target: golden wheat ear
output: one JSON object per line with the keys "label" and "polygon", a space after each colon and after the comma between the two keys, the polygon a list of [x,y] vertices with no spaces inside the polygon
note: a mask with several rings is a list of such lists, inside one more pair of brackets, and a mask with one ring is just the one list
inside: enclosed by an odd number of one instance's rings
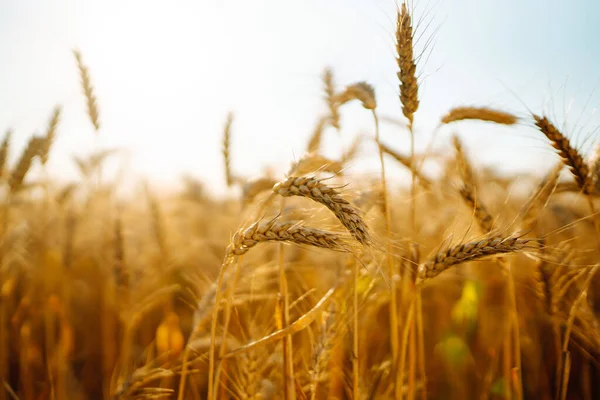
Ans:
{"label": "golden wheat ear", "polygon": [[411,17],[408,11],[405,3],[403,3],[397,15],[396,42],[396,48],[398,56],[397,61],[399,69],[397,75],[400,81],[400,99],[404,116],[408,119],[412,127],[415,112],[417,111],[419,106],[418,93],[418,84],[416,74],[416,66],[413,53],[413,33]]}
{"label": "golden wheat ear", "polygon": [[235,180],[232,172],[231,163],[231,154],[230,150],[231,142],[231,133],[234,116],[233,113],[230,112],[227,116],[224,127],[223,132],[222,152],[223,156],[227,186],[230,187],[234,184]]}
{"label": "golden wheat ear", "polygon": [[475,107],[464,106],[460,107],[456,107],[450,110],[447,114],[442,117],[440,122],[443,124],[447,124],[458,121],[467,120],[476,120],[496,123],[506,125],[513,125],[518,122],[518,118],[514,115],[506,112],[485,107]]}
{"label": "golden wheat ear", "polygon": [[11,174],[9,181],[9,185],[11,192],[17,192],[23,188],[24,180],[32,165],[34,158],[40,154],[40,151],[43,146],[44,139],[33,135],[30,139],[26,147],[22,153],[16,165]]}
{"label": "golden wheat ear", "polygon": [[87,103],[88,115],[92,124],[94,127],[96,132],[98,132],[100,128],[99,114],[96,95],[95,95],[88,68],[83,62],[81,53],[74,48],[73,53],[77,63],[80,75],[81,83],[82,87]]}
{"label": "golden wheat ear", "polygon": [[324,99],[329,109],[329,115],[328,120],[334,128],[340,130],[340,124],[339,105],[336,99],[336,92],[333,73],[331,69],[326,68],[323,73],[322,77],[324,90],[325,94]]}
{"label": "golden wheat ear", "polygon": [[12,136],[12,130],[8,129],[5,133],[4,137],[0,146],[0,178],[3,178],[6,170],[6,166],[9,153],[9,149]]}
{"label": "golden wheat ear", "polygon": [[451,267],[469,261],[477,260],[486,257],[501,254],[517,252],[523,250],[530,241],[527,239],[522,239],[516,236],[509,236],[505,237],[495,236],[478,241],[457,245],[435,255],[433,258],[419,266],[418,276],[422,282],[435,277]]}
{"label": "golden wheat ear", "polygon": [[592,194],[594,185],[588,167],[583,158],[576,148],[573,147],[567,137],[560,132],[553,123],[549,121],[547,117],[543,117],[533,114],[535,124],[538,128],[550,141],[552,145],[558,152],[564,163],[569,169],[575,178],[575,180],[584,194]]}
{"label": "golden wheat ear", "polygon": [[315,178],[290,176],[285,180],[276,184],[273,188],[274,192],[282,197],[301,196],[322,204],[332,211],[337,218],[346,228],[361,244],[366,245],[371,244],[369,229],[361,216],[359,210],[354,207],[345,199],[341,195],[337,190],[326,185],[321,181]]}
{"label": "golden wheat ear", "polygon": [[57,129],[61,114],[61,108],[57,106],[54,110],[47,127],[46,132],[43,138],[43,144],[40,150],[40,160],[43,166],[47,163],[50,149],[54,141],[56,134]]}

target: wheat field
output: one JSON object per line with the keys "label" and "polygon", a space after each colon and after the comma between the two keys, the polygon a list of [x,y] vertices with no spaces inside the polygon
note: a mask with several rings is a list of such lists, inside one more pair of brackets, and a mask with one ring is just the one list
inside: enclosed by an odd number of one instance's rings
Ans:
{"label": "wheat field", "polygon": [[[505,176],[475,165],[458,132],[443,152],[415,152],[413,125],[421,100],[412,15],[405,4],[400,4],[396,18],[397,77],[403,121],[399,129],[411,138],[410,149],[381,141],[376,91],[367,81],[340,85],[331,69],[322,72],[323,106],[304,154],[287,169],[250,181],[234,168],[235,115],[223,116],[222,151],[226,185],[239,195],[216,198],[202,183],[189,178],[182,193],[164,193],[146,184],[142,196],[125,199],[117,194],[119,183],[104,180],[102,172],[112,150],[100,147],[75,161],[82,179],[64,186],[45,173],[33,178],[29,172],[38,163],[44,171],[55,141],[60,139],[61,107],[52,110],[44,134],[32,136],[24,149],[13,148],[10,129],[5,132],[0,148],[2,195],[0,226],[0,399],[356,399],[592,399],[600,397],[600,281],[596,274],[600,257],[599,181],[600,149],[584,157],[549,116],[529,109],[518,115],[484,105],[458,106],[439,117],[439,125],[478,124],[482,130],[494,123],[509,131],[516,126],[527,127],[557,153],[555,164],[543,166],[542,176]],[[334,160],[322,154],[323,136],[339,133],[344,123],[342,111],[347,103],[359,103],[372,120],[372,135],[358,138]],[[73,51],[92,134],[102,136],[102,101],[96,97],[92,66],[85,63],[85,52]],[[345,172],[360,156],[365,140],[376,144],[380,175],[360,177]],[[392,168],[405,168],[413,179],[401,189],[385,175]],[[425,161],[437,163],[443,171],[434,177],[422,169]],[[9,152],[20,153],[16,163],[8,165]]]}

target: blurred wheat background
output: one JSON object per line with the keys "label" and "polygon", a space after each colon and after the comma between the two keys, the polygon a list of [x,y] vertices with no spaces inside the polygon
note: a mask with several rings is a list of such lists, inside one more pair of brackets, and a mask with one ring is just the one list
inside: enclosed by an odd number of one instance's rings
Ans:
{"label": "blurred wheat background", "polygon": [[600,276],[600,218],[598,211],[600,160],[596,90],[600,55],[593,42],[600,17],[598,6],[584,0],[569,8],[559,2],[433,2],[307,1],[292,5],[281,2],[62,2],[50,4],[0,2],[0,107],[0,192],[0,400],[17,399],[501,399],[592,399],[600,397]]}

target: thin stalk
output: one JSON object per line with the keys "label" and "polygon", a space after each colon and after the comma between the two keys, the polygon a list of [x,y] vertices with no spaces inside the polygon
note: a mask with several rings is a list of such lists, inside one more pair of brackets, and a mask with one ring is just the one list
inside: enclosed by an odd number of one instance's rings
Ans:
{"label": "thin stalk", "polygon": [[518,381],[515,386],[516,396],[518,400],[522,400],[523,398],[521,353],[520,338],[520,333],[518,319],[518,312],[516,302],[516,297],[514,279],[510,262],[503,258],[502,257],[499,261],[506,269],[508,276],[509,318],[509,321],[511,321],[510,328],[513,334],[514,357],[517,371],[517,377]]}
{"label": "thin stalk", "polygon": [[[215,304],[211,319],[211,339],[209,352],[208,385],[208,390],[207,395],[209,400],[213,399],[214,369],[215,362],[214,358],[215,348],[216,328],[221,297],[221,290],[226,269],[232,261],[227,259],[226,259],[221,266],[217,280],[217,286],[215,294]],[[182,368],[177,400],[183,400],[186,380],[190,347],[189,345],[185,348],[182,360]],[[196,328],[190,335],[191,339],[196,332]]]}
{"label": "thin stalk", "polygon": [[225,308],[225,319],[222,336],[222,340],[219,352],[219,359],[215,376],[215,398],[218,398],[217,393],[220,386],[220,378],[223,367],[223,363],[226,362],[223,358],[227,350],[227,335],[231,317],[231,313],[233,301],[233,297],[237,283],[240,274],[241,266],[243,262],[243,255],[240,255],[237,261],[236,269],[233,282],[227,289],[227,292]]}
{"label": "thin stalk", "polygon": [[405,320],[402,335],[399,360],[398,361],[398,372],[397,374],[398,380],[396,383],[396,390],[395,390],[397,398],[402,399],[403,394],[404,374],[405,365],[408,346],[409,334],[413,325],[412,323],[415,305],[414,298],[410,303]]}
{"label": "thin stalk", "polygon": [[380,140],[379,125],[378,117],[374,108],[372,111],[375,127],[375,138],[378,146],[381,169],[381,177],[384,202],[386,231],[387,251],[386,255],[388,267],[388,275],[390,287],[390,343],[392,359],[392,372],[395,378],[394,380],[395,394],[396,398],[401,398],[402,394],[402,384],[398,385],[397,377],[398,347],[398,329],[397,300],[396,285],[394,277],[394,262],[392,257],[391,228],[391,215],[387,189],[385,167],[383,153]]}
{"label": "thin stalk", "polygon": [[427,400],[425,361],[425,351],[424,334],[422,312],[422,302],[421,291],[420,287],[417,287],[416,300],[416,319],[418,339],[418,363],[419,373],[421,376],[422,389],[421,392],[421,400]]}
{"label": "thin stalk", "polygon": [[[567,362],[569,359],[568,345],[570,341],[570,337],[579,305],[584,301],[587,296],[589,285],[592,279],[600,266],[597,263],[590,271],[584,283],[583,289],[577,298],[573,303],[570,309],[567,321],[564,339],[562,345],[562,354]],[[567,364],[563,362],[563,368],[561,374],[561,385],[563,385],[562,389],[560,392],[562,397],[566,393],[569,381],[569,376],[570,368],[567,368]]]}
{"label": "thin stalk", "polygon": [[352,258],[352,263],[354,271],[353,294],[353,342],[352,365],[353,380],[352,385],[353,399],[357,400],[360,399],[359,380],[359,344],[358,333],[359,335],[358,326],[358,290],[359,268],[358,264],[354,258]]}
{"label": "thin stalk", "polygon": [[510,400],[512,397],[512,392],[510,383],[511,381],[511,358],[512,354],[511,349],[511,335],[512,321],[509,319],[506,321],[507,325],[505,329],[503,341],[503,373],[504,383],[505,397]]}
{"label": "thin stalk", "polygon": [[[295,400],[295,388],[293,363],[292,339],[291,335],[286,335],[283,340],[284,381],[285,395],[285,400]],[[287,281],[285,271],[285,256],[283,243],[279,243],[279,277],[280,293],[282,297],[282,319],[283,329],[287,328],[290,324],[289,309],[289,298]],[[285,205],[285,199],[282,197],[280,213],[283,217]]]}
{"label": "thin stalk", "polygon": [[408,389],[407,398],[410,400],[414,400],[415,388],[415,382],[416,350],[416,338],[415,319],[413,318],[410,322],[409,338],[408,349]]}

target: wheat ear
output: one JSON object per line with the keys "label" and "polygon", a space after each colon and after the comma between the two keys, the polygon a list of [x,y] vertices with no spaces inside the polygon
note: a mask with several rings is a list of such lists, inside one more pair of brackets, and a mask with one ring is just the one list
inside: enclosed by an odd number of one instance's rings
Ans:
{"label": "wheat ear", "polygon": [[326,68],[323,74],[323,85],[325,94],[324,98],[329,109],[329,121],[333,127],[339,130],[340,128],[340,124],[339,105],[336,100],[336,92],[333,74],[332,69]]}
{"label": "wheat ear", "polygon": [[477,120],[498,123],[496,124],[512,125],[518,122],[518,118],[514,115],[506,112],[485,107],[475,107],[464,106],[451,109],[448,113],[441,118],[441,124],[447,124],[458,121],[467,120]]}
{"label": "wheat ear", "polygon": [[418,274],[418,278],[423,282],[436,276],[453,266],[469,261],[478,260],[485,257],[506,253],[516,252],[524,249],[530,240],[512,236],[503,237],[499,236],[494,236],[489,238],[478,241],[457,245],[435,255],[433,258],[419,266]]}
{"label": "wheat ear", "polygon": [[334,189],[326,185],[320,180],[308,177],[296,177],[292,176],[277,184],[273,188],[274,192],[284,197],[295,196],[302,196],[324,205],[333,212],[337,218],[358,241],[364,245],[369,245],[371,240],[368,227],[360,215],[360,212],[345,199]]}
{"label": "wheat ear", "polygon": [[10,144],[12,136],[12,130],[8,129],[5,133],[4,137],[0,146],[0,178],[4,177],[4,173],[5,173],[8,156]]}
{"label": "wheat ear", "polygon": [[77,62],[78,67],[80,74],[82,88],[87,101],[88,115],[97,133],[100,129],[99,114],[97,103],[97,100],[94,93],[94,89],[90,78],[89,71],[87,67],[83,62],[81,54],[78,50],[73,50],[73,53]]}
{"label": "wheat ear", "polygon": [[232,241],[226,251],[226,257],[240,256],[248,252],[250,249],[258,244],[266,242],[287,242],[302,245],[306,245],[344,252],[350,248],[350,243],[349,238],[327,231],[305,226],[301,221],[280,221],[278,217],[267,222],[261,223],[257,221],[244,230],[240,230],[234,234]]}
{"label": "wheat ear", "polygon": [[43,145],[40,150],[40,160],[43,166],[47,163],[50,149],[55,137],[57,128],[60,118],[61,112],[61,108],[57,106],[54,110],[43,138]]}
{"label": "wheat ear", "polygon": [[223,154],[224,163],[226,178],[226,183],[228,187],[232,186],[234,182],[234,178],[231,167],[231,156],[230,152],[231,140],[231,129],[234,117],[232,113],[228,113],[223,131],[222,155]]}
{"label": "wheat ear", "polygon": [[317,153],[320,149],[323,133],[326,127],[330,120],[329,116],[325,117],[320,117],[312,133],[307,146],[307,153]]}
{"label": "wheat ear", "polygon": [[567,138],[545,117],[541,117],[537,115],[533,114],[535,124],[544,135],[551,141],[552,145],[557,151],[574,176],[577,183],[580,188],[586,195],[593,192],[593,183],[589,171],[589,169],[580,153],[572,146]]}
{"label": "wheat ear", "polygon": [[397,21],[396,38],[397,44],[396,48],[398,56],[397,60],[399,71],[397,74],[400,81],[400,98],[404,115],[412,126],[414,114],[417,110],[419,105],[418,94],[418,84],[416,76],[416,67],[413,54],[413,34],[411,17],[404,2],[398,12]]}
{"label": "wheat ear", "polygon": [[9,181],[9,185],[11,192],[17,192],[22,188],[24,179],[30,168],[35,157],[38,156],[43,145],[43,139],[33,136],[30,139],[25,149],[21,154],[21,156],[11,174]]}

